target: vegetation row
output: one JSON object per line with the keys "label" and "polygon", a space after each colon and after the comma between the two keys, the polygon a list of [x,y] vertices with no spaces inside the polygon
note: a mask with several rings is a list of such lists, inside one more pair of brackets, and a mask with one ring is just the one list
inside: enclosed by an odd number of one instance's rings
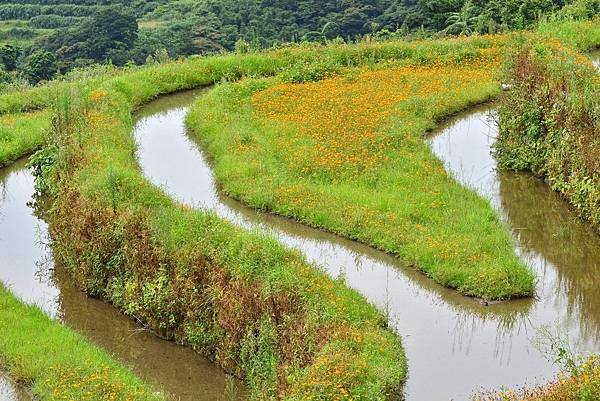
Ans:
{"label": "vegetation row", "polygon": [[587,57],[559,45],[535,42],[523,44],[514,56],[507,75],[514,88],[503,100],[500,110],[500,134],[496,149],[496,155],[502,167],[515,170],[530,171],[545,178],[551,187],[565,196],[582,217],[592,222],[596,227],[600,227],[600,168],[598,164],[600,124],[600,79],[596,70]]}

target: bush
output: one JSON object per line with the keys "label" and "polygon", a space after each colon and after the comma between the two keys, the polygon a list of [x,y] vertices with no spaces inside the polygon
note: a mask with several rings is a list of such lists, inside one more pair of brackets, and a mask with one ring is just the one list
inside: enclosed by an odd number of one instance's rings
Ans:
{"label": "bush", "polygon": [[563,194],[582,216],[600,229],[600,139],[600,85],[595,68],[586,57],[557,45],[548,45],[538,42],[526,42],[514,52],[507,67],[507,78],[514,88],[503,97],[499,110],[500,133],[494,152],[501,168],[531,172],[545,178],[553,189]]}

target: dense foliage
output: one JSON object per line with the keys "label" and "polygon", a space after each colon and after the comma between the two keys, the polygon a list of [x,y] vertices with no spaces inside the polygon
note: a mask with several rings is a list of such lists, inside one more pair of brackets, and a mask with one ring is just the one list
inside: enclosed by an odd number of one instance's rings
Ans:
{"label": "dense foliage", "polygon": [[[26,71],[32,52],[40,50],[56,54],[57,64],[49,63],[44,73],[19,75],[34,83],[60,72],[96,63],[110,62],[120,66],[132,61],[139,64],[156,59],[157,52],[173,57],[235,50],[242,51],[267,47],[289,42],[339,40],[352,41],[368,35],[379,37],[415,35],[493,33],[507,30],[528,28],[544,15],[558,15],[568,18],[586,18],[600,12],[600,0],[365,0],[302,0],[298,1],[230,0],[182,0],[168,1],[80,0],[67,2],[62,0],[19,0],[0,3],[0,41],[18,47],[19,71]],[[5,70],[12,71],[11,65],[5,65]]]}
{"label": "dense foliage", "polygon": [[595,68],[586,57],[563,48],[534,43],[526,45],[517,51],[510,66],[508,78],[513,82],[514,89],[505,96],[499,110],[500,132],[496,147],[496,156],[501,167],[516,170],[530,171],[547,179],[553,189],[563,194],[583,217],[589,220],[598,227],[600,223],[600,166],[598,162],[600,125],[600,85]]}

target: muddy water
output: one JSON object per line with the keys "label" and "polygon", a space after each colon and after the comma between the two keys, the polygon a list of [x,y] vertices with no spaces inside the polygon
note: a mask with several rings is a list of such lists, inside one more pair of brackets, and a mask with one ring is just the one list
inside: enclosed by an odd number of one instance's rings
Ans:
{"label": "muddy water", "polygon": [[0,401],[28,401],[33,400],[31,396],[25,389],[20,386],[16,384],[7,376],[4,373],[0,372]]}
{"label": "muddy water", "polygon": [[549,362],[533,343],[545,344],[543,331],[568,337],[576,351],[600,351],[600,296],[597,292],[600,269],[600,238],[572,215],[567,206],[540,182],[532,177],[496,174],[494,161],[489,154],[496,131],[484,110],[463,116],[446,126],[432,141],[432,147],[459,181],[490,198],[514,233],[518,250],[539,277],[537,289],[540,299],[520,300],[486,306],[441,287],[395,258],[354,242],[274,216],[259,213],[223,196],[217,191],[210,165],[200,145],[186,135],[183,121],[191,99],[201,93],[192,91],[155,102],[155,107],[170,112],[150,115],[140,120],[135,132],[139,147],[138,158],[144,174],[173,197],[187,204],[216,211],[220,216],[242,226],[263,229],[283,242],[302,251],[308,258],[334,277],[343,275],[348,283],[389,315],[393,326],[403,337],[403,343],[409,358],[410,376],[406,388],[406,399],[411,400],[467,400],[477,389],[540,383],[552,378],[559,369]]}
{"label": "muddy water", "polygon": [[52,317],[57,317],[59,307],[57,298],[59,291],[50,278],[40,268],[41,263],[50,258],[47,247],[41,244],[47,231],[47,225],[35,216],[34,211],[28,204],[32,199],[34,179],[25,167],[25,159],[8,168],[0,169],[0,279],[4,285],[26,302],[36,304]]}
{"label": "muddy water", "polygon": [[[191,350],[163,340],[144,330],[108,304],[87,297],[73,286],[64,270],[59,266],[55,266],[51,254],[43,243],[47,241],[47,225],[38,218],[27,204],[32,201],[33,188],[33,178],[23,166],[26,162],[22,161],[7,169],[0,169],[0,281],[25,302],[36,304],[52,317],[83,334],[131,367],[134,372],[161,391],[171,394],[176,400],[203,401],[226,400],[226,375],[214,365]],[[0,401],[24,401],[26,394],[0,373]]]}
{"label": "muddy water", "polygon": [[596,50],[592,52],[590,56],[594,65],[600,70],[600,50]]}

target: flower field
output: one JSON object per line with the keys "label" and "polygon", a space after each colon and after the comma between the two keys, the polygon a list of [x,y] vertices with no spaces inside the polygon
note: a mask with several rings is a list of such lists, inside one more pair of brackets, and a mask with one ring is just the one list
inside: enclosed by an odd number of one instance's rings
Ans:
{"label": "flower field", "polygon": [[[290,83],[280,79],[259,80],[221,86],[199,101],[188,120],[215,159],[216,176],[227,193],[257,208],[269,210],[377,247],[412,263],[441,284],[455,288],[467,295],[493,299],[502,299],[532,295],[533,291],[533,275],[514,254],[512,240],[487,202],[461,187],[447,176],[442,165],[431,153],[423,137],[439,120],[470,105],[484,101],[498,94],[497,73],[500,67],[501,47],[490,46],[477,52],[467,60],[427,63],[418,62],[342,71],[339,75],[316,82]],[[501,42],[501,38],[494,38],[493,43]]]}
{"label": "flower field", "polygon": [[[347,77],[337,77],[322,81],[297,85],[284,83],[276,84],[267,90],[256,93],[253,97],[253,105],[257,116],[291,124],[298,128],[292,137],[283,136],[277,140],[276,150],[285,160],[288,168],[300,176],[316,178],[321,177],[335,181],[349,178],[382,167],[389,159],[388,151],[403,145],[381,127],[394,113],[398,105],[411,99],[435,97],[435,108],[448,108],[453,101],[452,92],[463,91],[476,82],[488,82],[491,77],[490,72],[498,69],[499,61],[495,58],[465,66],[457,65],[421,66],[371,70],[360,70]],[[413,124],[407,112],[400,114],[401,124]]]}

